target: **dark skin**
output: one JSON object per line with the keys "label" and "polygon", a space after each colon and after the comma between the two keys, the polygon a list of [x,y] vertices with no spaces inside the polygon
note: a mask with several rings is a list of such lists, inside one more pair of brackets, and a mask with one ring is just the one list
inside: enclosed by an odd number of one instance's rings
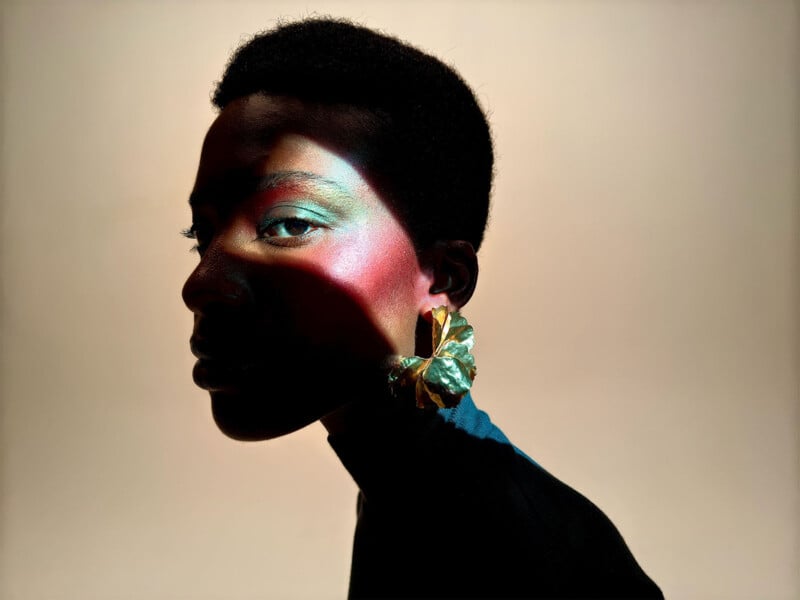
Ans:
{"label": "dark skin", "polygon": [[320,419],[329,432],[340,432],[370,421],[389,398],[386,376],[387,359],[395,354],[428,356],[430,352],[430,310],[442,304],[457,310],[470,299],[477,277],[477,259],[470,243],[462,241],[440,241],[418,252],[406,229],[350,156],[344,140],[353,137],[337,134],[354,116],[345,109],[331,109],[283,97],[253,95],[231,102],[213,123],[205,139],[191,203],[200,261],[183,286],[183,300],[194,314],[193,353],[199,358],[193,373],[196,384],[210,392],[214,417],[221,430],[233,438],[249,440],[276,438]]}

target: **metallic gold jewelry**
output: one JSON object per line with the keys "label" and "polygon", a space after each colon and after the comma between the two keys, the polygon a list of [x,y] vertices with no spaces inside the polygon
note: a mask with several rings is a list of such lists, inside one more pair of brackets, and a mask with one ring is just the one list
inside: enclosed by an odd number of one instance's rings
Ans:
{"label": "metallic gold jewelry", "polygon": [[458,311],[448,312],[446,305],[432,309],[433,325],[433,354],[430,358],[395,356],[391,362],[389,376],[389,383],[396,397],[414,390],[417,408],[431,407],[450,408],[457,405],[470,389],[476,373],[475,361],[470,351],[474,344],[473,328]]}

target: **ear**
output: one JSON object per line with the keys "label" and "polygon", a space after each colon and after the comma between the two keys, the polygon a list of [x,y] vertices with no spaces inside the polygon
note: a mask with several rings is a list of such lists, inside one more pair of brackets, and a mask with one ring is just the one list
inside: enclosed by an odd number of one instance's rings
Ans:
{"label": "ear", "polygon": [[430,305],[427,309],[437,306],[446,305],[452,310],[460,309],[469,301],[476,287],[478,272],[478,264],[476,252],[471,243],[463,240],[449,240],[447,241],[438,241],[421,253],[420,258],[421,265],[431,276],[432,282],[428,291]]}

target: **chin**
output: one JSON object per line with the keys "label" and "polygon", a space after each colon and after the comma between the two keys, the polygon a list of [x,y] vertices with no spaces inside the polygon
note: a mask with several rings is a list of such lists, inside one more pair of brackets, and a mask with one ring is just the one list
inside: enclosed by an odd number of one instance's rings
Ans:
{"label": "chin", "polygon": [[209,391],[214,422],[227,437],[243,441],[252,441],[273,439],[301,429],[333,412],[346,403],[359,399],[381,400],[388,392],[386,373],[381,363],[359,361],[342,352],[327,351],[321,354],[294,352],[285,354],[292,360],[277,360],[270,363],[268,368],[246,370],[238,376],[225,380],[213,381],[212,372],[198,367],[194,374],[197,383]]}
{"label": "chin", "polygon": [[296,431],[316,421],[327,412],[326,407],[313,403],[303,402],[301,398],[293,397],[277,398],[271,394],[269,399],[263,397],[263,393],[258,395],[238,392],[226,392],[216,391],[210,393],[213,418],[220,431],[230,438],[241,441],[256,441],[273,439]]}

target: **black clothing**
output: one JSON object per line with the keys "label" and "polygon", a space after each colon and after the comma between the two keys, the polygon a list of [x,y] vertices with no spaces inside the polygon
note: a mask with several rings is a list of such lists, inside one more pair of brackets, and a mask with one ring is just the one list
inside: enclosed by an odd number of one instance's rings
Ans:
{"label": "black clothing", "polygon": [[640,568],[614,525],[593,503],[551,475],[513,446],[467,396],[457,408],[440,410],[392,408],[385,421],[366,430],[329,435],[329,442],[360,488],[349,594],[349,598],[664,598],[658,587]]}

